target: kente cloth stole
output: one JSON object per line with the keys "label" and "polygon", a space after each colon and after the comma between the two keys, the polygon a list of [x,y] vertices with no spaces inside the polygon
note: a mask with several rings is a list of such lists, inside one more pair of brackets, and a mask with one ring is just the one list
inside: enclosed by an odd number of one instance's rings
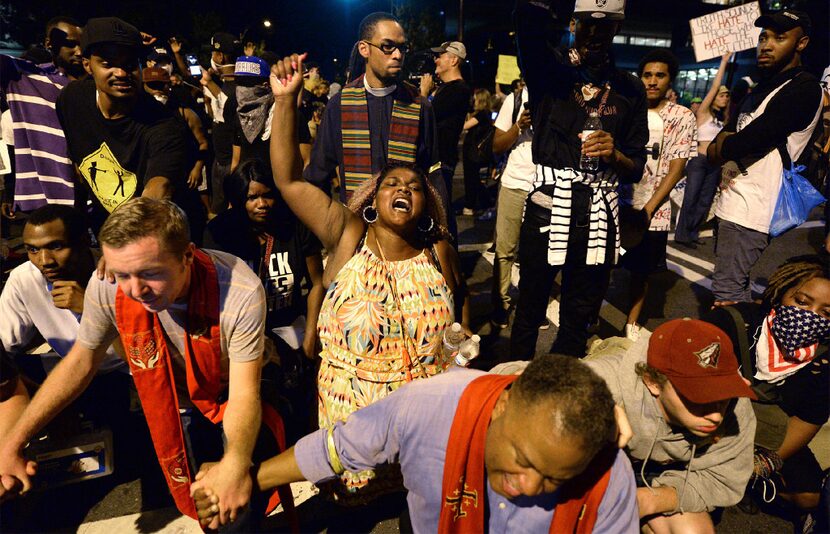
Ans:
{"label": "kente cloth stole", "polygon": [[[116,294],[115,310],[117,328],[125,349],[129,366],[139,395],[161,468],[177,507],[181,513],[198,520],[194,503],[190,495],[190,484],[194,474],[190,472],[179,411],[179,404],[169,350],[157,314],[146,311],[140,303],[126,296],[119,287]],[[215,425],[222,421],[227,402],[219,404],[218,399],[223,392],[221,384],[221,361],[219,287],[216,271],[210,256],[197,249],[191,266],[184,357],[186,367],[187,387],[193,404]],[[262,420],[275,437],[281,451],[286,447],[282,420],[274,408],[263,402],[262,407]],[[289,488],[285,485],[271,495],[268,505],[269,511],[282,501],[293,516],[293,499]]]}
{"label": "kente cloth stole", "polygon": [[[372,177],[372,165],[368,110],[363,75],[343,88],[341,98],[341,115],[343,159],[343,167],[341,173],[348,197],[364,182]],[[421,103],[418,97],[413,97],[405,86],[399,84],[394,94],[392,114],[386,160],[388,164],[415,164],[418,138]]]}
{"label": "kente cloth stole", "polygon": [[[448,440],[442,487],[443,501],[439,519],[438,534],[475,533],[486,532],[485,515],[487,492],[484,458],[485,441],[493,410],[502,392],[518,377],[514,375],[485,375],[474,380],[465,388],[456,410]],[[549,531],[552,534],[572,533],[585,534],[592,532],[597,516],[597,512],[610,478],[610,469],[617,452],[608,450],[598,454],[585,471],[559,489],[559,497]]]}

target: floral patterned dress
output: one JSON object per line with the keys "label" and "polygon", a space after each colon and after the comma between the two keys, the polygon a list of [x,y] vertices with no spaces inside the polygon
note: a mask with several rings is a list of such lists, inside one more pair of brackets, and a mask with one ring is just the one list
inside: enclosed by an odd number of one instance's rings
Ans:
{"label": "floral patterned dress", "polygon": [[[442,339],[444,330],[453,323],[453,297],[444,278],[427,250],[413,258],[399,261],[385,261],[374,254],[364,243],[357,252],[342,268],[329,288],[321,308],[318,324],[319,335],[322,346],[320,371],[318,375],[319,421],[320,428],[325,428],[347,418],[349,414],[384,397],[410,380],[430,377],[445,370],[451,362],[443,356]],[[342,478],[350,489],[360,487],[374,476],[372,472],[347,473]]]}

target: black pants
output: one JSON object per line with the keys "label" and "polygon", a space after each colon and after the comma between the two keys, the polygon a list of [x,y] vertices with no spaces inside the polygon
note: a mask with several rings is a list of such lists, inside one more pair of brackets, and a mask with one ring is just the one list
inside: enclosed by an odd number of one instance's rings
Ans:
{"label": "black pants", "polygon": [[479,208],[479,200],[481,196],[481,191],[482,187],[480,177],[480,170],[483,165],[466,158],[463,161],[463,168],[465,192],[464,199],[464,208],[475,210]]}
{"label": "black pants", "polygon": [[[558,334],[549,352],[581,357],[585,355],[588,336],[587,329],[598,315],[600,306],[608,288],[613,257],[603,265],[585,265],[589,231],[590,193],[582,190],[575,185],[572,198],[572,214],[569,231],[565,265],[552,266],[547,263],[548,233],[538,230],[550,225],[550,211],[527,200],[525,216],[521,229],[519,247],[520,269],[519,294],[511,338],[511,348],[508,360],[528,360],[534,357],[539,325],[544,321],[550,293],[556,275],[562,271],[562,285]],[[615,239],[615,229],[613,221],[609,221],[609,242]],[[606,249],[613,253],[613,243],[607,243],[612,246]]]}
{"label": "black pants", "polygon": [[445,185],[446,193],[446,203],[445,205],[448,229],[453,239],[454,243],[458,243],[458,235],[456,219],[453,209],[453,180],[456,164],[442,164],[441,169],[441,174]]}
{"label": "black pants", "polygon": [[[222,424],[214,424],[205,417],[198,409],[189,409],[180,415],[190,467],[194,477],[202,463],[220,461],[224,455],[225,441]],[[249,505],[236,521],[219,528],[219,533],[244,532],[259,531],[261,522],[264,517],[268,502],[268,495],[253,490]],[[260,430],[252,456],[253,463],[259,463],[278,454],[279,450],[275,439],[263,422]]]}

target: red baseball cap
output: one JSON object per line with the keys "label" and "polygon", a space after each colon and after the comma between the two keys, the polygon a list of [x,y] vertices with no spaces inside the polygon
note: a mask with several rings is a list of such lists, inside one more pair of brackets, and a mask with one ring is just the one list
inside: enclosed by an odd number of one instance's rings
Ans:
{"label": "red baseball cap", "polygon": [[142,74],[142,79],[143,83],[162,82],[170,82],[170,77],[166,70],[160,67],[153,66],[155,67],[147,67],[143,69]]}
{"label": "red baseball cap", "polygon": [[665,375],[677,392],[685,398],[697,404],[705,404],[738,397],[747,397],[754,400],[756,396],[740,375],[732,343],[726,333],[712,324],[696,319],[684,318],[669,321],[656,328],[650,337],[647,355],[647,364]]}

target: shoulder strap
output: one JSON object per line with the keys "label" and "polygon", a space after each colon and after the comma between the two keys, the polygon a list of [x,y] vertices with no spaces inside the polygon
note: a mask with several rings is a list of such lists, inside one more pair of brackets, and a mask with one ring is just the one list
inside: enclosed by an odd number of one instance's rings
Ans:
{"label": "shoulder strap", "polygon": [[746,324],[740,312],[733,306],[725,306],[721,308],[729,313],[735,324],[736,337],[741,364],[741,374],[748,380],[752,380],[752,369],[751,356],[749,352],[750,345],[748,340]]}
{"label": "shoulder strap", "polygon": [[436,267],[439,273],[443,274],[443,270],[440,261],[439,257],[435,248],[434,242],[428,249],[429,254],[431,260]]}
{"label": "shoulder strap", "polygon": [[517,93],[519,94],[514,94],[514,100],[512,116],[512,124],[515,124],[521,111],[522,99],[522,92]]}

